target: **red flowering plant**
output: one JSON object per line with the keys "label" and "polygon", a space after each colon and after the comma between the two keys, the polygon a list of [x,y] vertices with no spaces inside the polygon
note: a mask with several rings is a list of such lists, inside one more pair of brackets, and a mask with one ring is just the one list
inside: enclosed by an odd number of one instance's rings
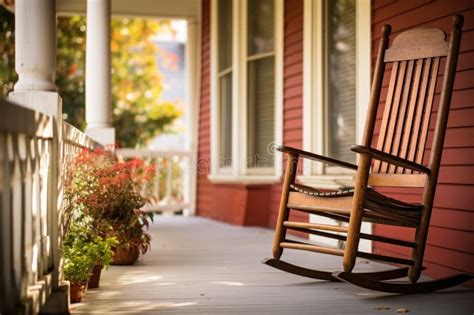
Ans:
{"label": "red flowering plant", "polygon": [[149,222],[152,218],[152,214],[139,210],[146,202],[145,198],[140,195],[139,190],[144,183],[149,181],[154,170],[154,165],[148,166],[140,159],[136,159],[125,161],[119,161],[108,151],[98,149],[93,151],[83,150],[75,159],[68,173],[65,191],[65,198],[67,202],[66,212],[66,221],[73,220],[83,220],[88,217],[92,228],[100,235],[115,236],[121,248],[135,247],[145,254],[150,244],[150,235],[143,229],[148,228]]}

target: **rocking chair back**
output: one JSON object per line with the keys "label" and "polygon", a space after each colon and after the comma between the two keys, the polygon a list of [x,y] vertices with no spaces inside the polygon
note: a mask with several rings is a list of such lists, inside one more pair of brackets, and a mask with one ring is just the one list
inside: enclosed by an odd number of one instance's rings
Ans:
{"label": "rocking chair back", "polygon": [[[367,185],[380,186],[424,187],[422,202],[423,208],[419,225],[416,230],[416,248],[412,253],[413,264],[410,269],[410,280],[415,282],[420,275],[440,164],[445,135],[462,31],[463,17],[457,14],[453,19],[452,31],[448,43],[446,34],[440,29],[415,29],[403,32],[395,38],[391,47],[387,49],[390,30],[388,25],[384,30],[377,62],[376,72],[373,85],[373,95],[369,109],[362,150],[355,148],[356,152],[363,153],[364,149],[368,151],[373,140],[378,105],[382,88],[383,75],[387,65],[391,65],[391,72],[376,149],[379,155],[390,154],[390,160],[374,159],[370,175],[368,169],[370,161],[367,155],[362,154],[359,165],[355,196],[350,223],[347,246],[345,252],[345,267],[348,271],[352,268],[357,249],[364,196]],[[422,166],[424,154],[429,136],[430,119],[432,115],[440,66],[441,62],[445,63],[436,121],[431,146],[431,151],[428,167]],[[403,159],[404,163],[391,164],[390,161],[396,162]],[[409,164],[410,168],[402,167]]]}
{"label": "rocking chair back", "polygon": [[[424,160],[424,154],[428,145],[428,138],[434,144],[438,143],[438,151],[433,148],[428,168],[432,169],[440,158],[443,140],[446,127],[445,117],[440,117],[440,123],[436,123],[435,136],[429,137],[430,120],[435,104],[435,97],[441,64],[445,62],[444,79],[441,91],[444,96],[438,99],[438,113],[449,111],[449,99],[451,94],[456,64],[457,52],[451,51],[450,63],[446,61],[450,49],[449,44],[446,40],[446,34],[440,29],[428,29],[415,29],[404,32],[395,38],[391,47],[385,51],[384,61],[384,67],[389,68],[390,72],[388,87],[381,89],[386,90],[376,149],[384,152],[421,165]],[[427,176],[416,171],[378,160],[374,160],[369,184],[382,186],[389,185],[398,186],[425,187]],[[413,176],[381,176],[377,174],[413,174]],[[459,43],[460,39],[460,34],[453,33],[452,41]],[[368,143],[372,142],[374,127],[368,135]],[[372,115],[378,115],[374,110]],[[453,49],[457,43],[452,44]]]}

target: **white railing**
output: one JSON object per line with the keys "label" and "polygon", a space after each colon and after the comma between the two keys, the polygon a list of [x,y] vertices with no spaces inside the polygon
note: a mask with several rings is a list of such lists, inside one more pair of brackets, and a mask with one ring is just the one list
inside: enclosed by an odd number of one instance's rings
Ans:
{"label": "white railing", "polygon": [[62,285],[59,247],[61,242],[60,221],[61,216],[63,176],[67,164],[82,147],[92,148],[98,145],[75,128],[52,117],[0,99],[0,200],[2,207],[0,218],[0,314],[7,314],[49,312],[67,312],[68,305],[67,294],[67,286]]}
{"label": "white railing", "polygon": [[116,155],[120,158],[126,159],[133,158],[140,158],[144,160],[146,165],[155,164],[155,170],[149,183],[143,185],[140,193],[150,201],[144,206],[143,210],[152,212],[173,213],[178,213],[182,211],[185,215],[193,213],[192,203],[193,197],[192,180],[195,170],[191,151],[179,150],[168,151],[162,150],[150,150],[130,149],[116,149]]}

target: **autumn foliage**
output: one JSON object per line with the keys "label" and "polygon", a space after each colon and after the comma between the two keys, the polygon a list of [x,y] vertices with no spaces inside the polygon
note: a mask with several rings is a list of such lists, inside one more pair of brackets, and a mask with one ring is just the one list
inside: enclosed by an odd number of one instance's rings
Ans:
{"label": "autumn foliage", "polygon": [[143,229],[148,227],[150,216],[139,209],[147,202],[139,193],[140,186],[151,178],[155,165],[147,166],[140,158],[127,161],[119,161],[108,151],[100,149],[92,151],[84,149],[75,159],[68,171],[65,190],[66,210],[65,209],[66,227],[70,221],[88,221],[97,234],[116,237],[122,247],[134,246],[140,249],[143,254],[147,251],[150,243],[150,235]]}

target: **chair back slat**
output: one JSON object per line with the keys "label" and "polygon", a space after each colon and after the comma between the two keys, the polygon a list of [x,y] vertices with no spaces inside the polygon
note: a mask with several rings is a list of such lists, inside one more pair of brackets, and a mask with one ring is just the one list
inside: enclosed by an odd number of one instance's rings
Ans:
{"label": "chair back slat", "polygon": [[[385,63],[392,63],[389,85],[385,102],[379,136],[376,148],[384,152],[421,164],[425,150],[429,128],[429,124],[433,106],[435,92],[439,71],[440,58],[447,56],[448,46],[445,33],[439,29],[418,29],[403,32],[395,39],[391,48],[387,49],[384,59]],[[412,174],[416,172],[375,160],[371,172],[386,174]]]}
{"label": "chair back slat", "polygon": [[[402,133],[405,129],[404,124],[406,118],[407,106],[409,98],[410,89],[412,88],[412,81],[414,65],[414,60],[408,61],[408,66],[405,78],[403,89],[403,93],[399,109],[398,117],[395,123],[395,116],[394,121],[395,127],[393,131],[391,148],[390,149],[391,154],[398,155],[400,149],[400,145],[402,138]],[[393,164],[388,167],[388,173],[394,173],[396,168]]]}
{"label": "chair back slat", "polygon": [[429,123],[431,116],[434,99],[436,85],[438,76],[440,57],[435,57],[432,63],[432,69],[431,71],[429,88],[425,106],[424,107],[424,114],[421,132],[420,133],[419,143],[417,146],[417,152],[415,160],[416,163],[421,164],[423,159],[428,132],[429,127]]}
{"label": "chair back slat", "polygon": [[[399,63],[395,62],[392,67],[390,81],[384,108],[382,123],[380,129],[377,147],[379,149],[383,148],[385,139],[385,134],[387,133],[388,123],[390,119],[392,112],[392,106],[394,98],[395,87],[398,80],[397,79],[399,76]],[[380,161],[376,160],[373,166],[373,172],[380,172],[381,165]]]}
{"label": "chair back slat", "polygon": [[[395,127],[396,127],[395,123],[397,119],[401,98],[402,93],[405,81],[405,77],[407,61],[401,61],[397,77],[397,81],[395,83],[396,87],[394,93],[393,102],[390,104],[391,108],[384,109],[390,113],[384,117],[387,117],[387,121],[383,123],[388,125],[383,136],[379,138],[379,147],[381,151],[389,152],[392,144],[394,133]],[[387,163],[381,163],[379,170],[382,173],[386,173],[388,167]]]}
{"label": "chair back slat", "polygon": [[[413,80],[413,86],[411,90],[410,101],[406,113],[406,128],[403,132],[403,137],[402,142],[400,148],[399,157],[406,159],[407,157],[409,144],[410,142],[413,130],[413,126],[415,119],[417,100],[420,95],[420,83],[422,82],[423,70],[424,65],[428,63],[430,59],[417,59],[415,66],[415,72]],[[403,173],[405,169],[398,167],[396,171],[398,173]]]}
{"label": "chair back slat", "polygon": [[407,154],[404,158],[414,162],[416,153],[417,143],[421,128],[421,118],[423,115],[423,110],[424,102],[428,90],[429,76],[432,62],[432,58],[424,59],[423,68],[423,74],[421,80],[421,85],[419,90],[418,97],[414,99],[414,103],[412,104],[414,107],[415,115],[412,122],[411,129],[411,133],[407,135],[408,139],[407,146]]}

